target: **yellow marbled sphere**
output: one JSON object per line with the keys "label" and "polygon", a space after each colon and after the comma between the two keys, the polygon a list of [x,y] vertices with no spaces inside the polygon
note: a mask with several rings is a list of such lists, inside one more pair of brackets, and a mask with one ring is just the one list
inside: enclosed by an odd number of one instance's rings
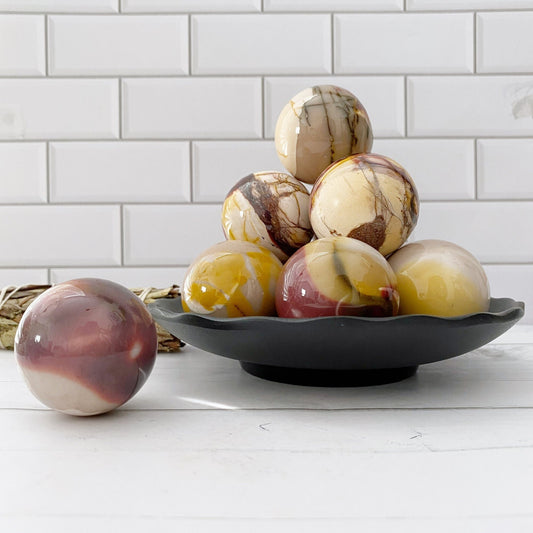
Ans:
{"label": "yellow marbled sphere", "polygon": [[490,303],[490,290],[487,277],[480,263],[470,252],[451,242],[439,240],[422,240],[405,245],[392,255],[388,260],[397,278],[400,297],[400,314],[424,314],[449,317],[487,311]]}
{"label": "yellow marbled sphere", "polygon": [[333,236],[344,236],[361,240],[376,249],[385,256],[395,251],[405,242],[415,226],[418,219],[419,205],[418,194],[413,180],[402,166],[390,158],[374,153],[353,155],[333,164],[324,171],[314,185],[310,199],[310,219],[313,230],[318,238]]}
{"label": "yellow marbled sphere", "polygon": [[283,265],[271,251],[249,242],[232,240],[219,243],[205,250],[190,266],[186,273],[182,288],[182,303],[184,311],[220,317],[235,317],[265,315],[275,315],[275,291],[276,283]]}
{"label": "yellow marbled sphere", "polygon": [[332,163],[351,154],[371,151],[373,137],[371,125],[367,112],[356,96],[346,89],[332,85],[320,85],[304,89],[293,97],[280,112],[275,129],[275,144],[278,155],[285,168],[298,179],[309,184],[314,183],[322,171]]}

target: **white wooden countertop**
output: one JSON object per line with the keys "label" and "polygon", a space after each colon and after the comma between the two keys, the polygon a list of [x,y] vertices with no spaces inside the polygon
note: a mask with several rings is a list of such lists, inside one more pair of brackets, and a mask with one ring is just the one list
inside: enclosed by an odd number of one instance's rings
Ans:
{"label": "white wooden countertop", "polygon": [[206,353],[189,346],[177,354],[159,354],[153,373],[143,389],[126,405],[110,414],[88,418],[69,417],[46,409],[27,390],[11,352],[0,352],[0,531],[4,533],[62,532],[256,532],[383,532],[533,532],[533,326],[518,325],[492,344],[460,357],[421,367],[415,377],[395,384],[360,388],[313,388],[268,382],[244,373],[237,362]]}

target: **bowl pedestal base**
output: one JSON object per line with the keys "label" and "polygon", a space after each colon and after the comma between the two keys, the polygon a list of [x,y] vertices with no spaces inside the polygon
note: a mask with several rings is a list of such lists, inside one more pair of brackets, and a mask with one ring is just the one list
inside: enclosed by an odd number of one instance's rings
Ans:
{"label": "bowl pedestal base", "polygon": [[265,365],[240,361],[241,366],[247,373],[266,380],[290,384],[310,386],[329,387],[355,387],[379,385],[391,383],[407,379],[416,373],[418,366],[410,366],[397,368],[358,370],[339,370],[307,369]]}

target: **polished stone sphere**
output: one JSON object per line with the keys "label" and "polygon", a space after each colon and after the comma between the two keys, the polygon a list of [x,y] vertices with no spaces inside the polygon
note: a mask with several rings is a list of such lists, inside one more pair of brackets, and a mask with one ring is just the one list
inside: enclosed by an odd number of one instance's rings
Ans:
{"label": "polished stone sphere", "polygon": [[305,89],[294,96],[281,111],[277,121],[275,132],[275,145],[280,160],[286,169],[299,180],[310,184],[314,183],[322,171],[332,163],[353,154],[370,151],[373,143],[372,127],[367,112],[356,96],[346,89],[332,85],[319,85]]}
{"label": "polished stone sphere", "polygon": [[125,403],[143,386],[153,367],[157,351],[157,337],[155,323],[142,301],[130,291],[117,283],[101,279],[86,278],[72,280],[53,286],[37,298],[26,310],[18,327],[15,340],[16,359],[30,391],[42,402],[53,409],[69,414],[83,416],[100,414],[111,410]]}
{"label": "polished stone sphere", "polygon": [[295,178],[285,173],[269,171],[253,173],[239,180],[226,196],[222,210],[222,223],[224,232],[227,239],[248,241],[262,246],[273,252],[283,262],[299,248],[311,240],[313,234],[309,219],[309,194],[305,186]]}
{"label": "polished stone sphere", "polygon": [[398,313],[399,297],[396,288],[396,276],[383,256],[367,244],[347,237],[330,237],[310,242],[289,258],[284,266],[276,288],[276,308],[279,316],[289,318],[304,318],[345,315],[375,317],[393,316]]}
{"label": "polished stone sphere", "polygon": [[474,313],[488,311],[490,303],[490,289],[487,277],[481,264],[470,252],[451,242],[431,239],[412,242],[404,246],[388,258],[389,262],[397,277],[400,296],[400,314],[425,314],[446,317],[459,316]]}
{"label": "polished stone sphere", "polygon": [[358,154],[346,158],[328,167],[316,182],[311,193],[310,206],[310,221],[316,236],[320,238],[336,235],[347,236],[367,243],[385,256],[395,251],[407,240],[418,220],[419,202],[417,190],[411,177],[402,166],[390,158],[376,154]]}

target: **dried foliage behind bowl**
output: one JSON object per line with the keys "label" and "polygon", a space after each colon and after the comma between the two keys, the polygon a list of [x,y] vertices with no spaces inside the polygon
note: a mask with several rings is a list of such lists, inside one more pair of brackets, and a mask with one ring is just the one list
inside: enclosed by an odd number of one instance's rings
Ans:
{"label": "dried foliage behind bowl", "polygon": [[[26,309],[38,296],[51,287],[51,285],[23,285],[17,287],[11,286],[4,287],[0,292],[0,348],[13,350],[15,334],[19,323]],[[146,305],[161,298],[171,299],[180,297],[180,292],[177,284],[162,290],[150,287],[131,289]],[[156,323],[158,339],[158,352],[177,352],[184,344],[181,340],[171,334]]]}

